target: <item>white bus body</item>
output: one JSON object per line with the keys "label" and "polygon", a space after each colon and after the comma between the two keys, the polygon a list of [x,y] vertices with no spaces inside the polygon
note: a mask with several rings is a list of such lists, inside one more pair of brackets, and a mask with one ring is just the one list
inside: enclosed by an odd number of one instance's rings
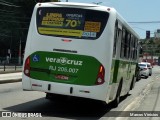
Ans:
{"label": "white bus body", "polygon": [[32,90],[46,92],[47,95],[56,94],[70,96],[74,96],[93,99],[103,101],[107,103],[114,100],[115,100],[118,105],[119,97],[120,96],[127,94],[134,84],[135,80],[135,72],[137,61],[137,48],[138,36],[116,11],[114,8],[90,4],[58,2],[53,2],[49,3],[39,3],[35,6],[30,25],[26,44],[24,60],[22,82],[24,90]]}

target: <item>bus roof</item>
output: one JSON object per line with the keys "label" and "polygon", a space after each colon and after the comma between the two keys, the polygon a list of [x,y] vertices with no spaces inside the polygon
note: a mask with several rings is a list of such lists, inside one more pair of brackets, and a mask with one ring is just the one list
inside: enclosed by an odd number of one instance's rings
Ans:
{"label": "bus roof", "polygon": [[70,6],[80,8],[85,8],[90,7],[88,8],[93,7],[95,7],[99,9],[100,9],[100,8],[104,10],[104,9],[108,8],[112,8],[113,7],[108,7],[100,5],[88,3],[84,3],[72,2],[46,2],[44,3],[36,3],[40,5],[41,4],[41,6],[46,7],[51,6],[49,5],[53,6],[51,5],[56,5],[62,7],[72,7]]}
{"label": "bus roof", "polygon": [[127,21],[116,11],[118,20],[120,20],[124,26],[125,28],[126,26],[126,29],[130,30],[132,33],[133,34],[139,39],[140,39],[140,36],[132,29],[134,28],[130,28],[132,27],[127,23],[129,22],[125,22]]}

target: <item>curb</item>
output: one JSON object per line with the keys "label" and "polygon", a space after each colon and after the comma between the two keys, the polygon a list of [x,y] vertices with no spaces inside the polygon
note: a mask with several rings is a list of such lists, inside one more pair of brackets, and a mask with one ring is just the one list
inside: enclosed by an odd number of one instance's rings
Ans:
{"label": "curb", "polygon": [[11,83],[17,82],[21,82],[22,80],[22,78],[17,78],[19,79],[12,79],[4,80],[0,80],[0,84]]}
{"label": "curb", "polygon": [[18,70],[16,71],[0,71],[0,74],[4,74],[13,73],[22,72],[22,70]]}

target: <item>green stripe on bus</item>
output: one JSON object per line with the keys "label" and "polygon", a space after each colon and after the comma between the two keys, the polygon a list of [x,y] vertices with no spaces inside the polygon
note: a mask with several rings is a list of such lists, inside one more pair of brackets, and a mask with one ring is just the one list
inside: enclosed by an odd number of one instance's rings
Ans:
{"label": "green stripe on bus", "polygon": [[127,80],[132,79],[132,77],[135,73],[136,67],[136,62],[132,61],[122,60],[112,60],[111,76],[110,84],[114,83],[118,83],[121,78],[124,78],[122,79]]}

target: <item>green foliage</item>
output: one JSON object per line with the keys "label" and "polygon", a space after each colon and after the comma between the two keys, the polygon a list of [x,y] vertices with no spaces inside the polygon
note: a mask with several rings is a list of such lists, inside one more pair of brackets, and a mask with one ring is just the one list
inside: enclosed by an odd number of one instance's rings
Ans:
{"label": "green foliage", "polygon": [[11,49],[12,53],[12,55],[18,56],[18,54],[20,42],[21,40],[22,46],[22,51],[23,51],[25,46],[28,30],[31,17],[33,10],[34,7],[37,2],[60,2],[60,0],[1,0],[0,2],[6,4],[0,4],[0,42],[0,57],[2,56],[6,56],[8,49]]}
{"label": "green foliage", "polygon": [[157,56],[158,55],[159,57],[160,53],[160,40],[157,40],[153,37],[149,39],[146,39],[140,40],[142,44],[141,44],[143,48],[143,53],[150,53],[148,54],[153,55]]}
{"label": "green foliage", "polygon": [[[1,48],[0,52],[0,56],[6,56],[8,49],[11,49],[12,53],[12,55],[18,56],[18,53],[20,41],[21,39],[22,45],[22,49],[24,49],[26,38],[30,21],[31,16],[35,2],[34,0],[5,0],[4,2],[7,4],[3,5],[5,4],[0,4],[0,25],[1,23],[0,30],[0,48]],[[0,1],[1,2],[3,3],[3,1]]]}

